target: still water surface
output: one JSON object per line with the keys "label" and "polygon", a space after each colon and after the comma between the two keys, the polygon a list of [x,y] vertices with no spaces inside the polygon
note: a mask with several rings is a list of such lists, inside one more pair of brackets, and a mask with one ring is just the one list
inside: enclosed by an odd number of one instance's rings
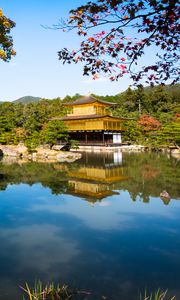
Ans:
{"label": "still water surface", "polygon": [[[111,153],[107,154],[83,154],[82,159],[72,164],[64,164],[26,163],[22,162],[14,163],[0,162],[0,299],[7,300],[17,300],[22,299],[22,292],[19,287],[28,282],[31,286],[37,278],[45,282],[54,281],[67,284],[94,293],[89,299],[101,299],[102,294],[112,300],[135,300],[146,288],[153,290],[158,288],[169,289],[170,294],[175,294],[180,300],[180,171],[178,159],[151,153],[132,154]],[[160,198],[160,194],[165,188],[171,196],[171,201]]]}

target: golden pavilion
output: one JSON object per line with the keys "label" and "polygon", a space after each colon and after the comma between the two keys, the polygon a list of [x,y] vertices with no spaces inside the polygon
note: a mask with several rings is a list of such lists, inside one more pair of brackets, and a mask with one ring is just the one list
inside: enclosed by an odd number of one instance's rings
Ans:
{"label": "golden pavilion", "polygon": [[124,130],[124,123],[126,118],[113,117],[111,112],[110,112],[109,108],[118,106],[117,104],[100,100],[90,95],[81,97],[75,101],[64,104],[68,109],[67,116],[59,119],[64,122],[68,129],[69,133],[69,138],[73,140],[78,140],[79,145],[104,146],[120,145],[122,142],[121,135]]}

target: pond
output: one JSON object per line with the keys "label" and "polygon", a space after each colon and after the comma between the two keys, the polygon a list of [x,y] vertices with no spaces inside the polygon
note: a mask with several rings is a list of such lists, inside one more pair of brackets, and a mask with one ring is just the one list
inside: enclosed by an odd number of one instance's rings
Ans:
{"label": "pond", "polygon": [[[86,299],[100,299],[104,296],[111,300],[136,300],[145,290],[168,289],[170,294],[180,297],[180,170],[178,160],[165,155],[152,153],[118,153],[94,154],[84,152],[81,159],[71,164],[54,163],[18,162],[0,161],[0,299],[7,300],[22,299],[22,292],[19,286],[23,286],[27,281],[31,287],[38,278],[45,283],[53,281],[67,284],[74,288],[87,291],[93,294]],[[172,199],[161,199],[160,194],[165,189]]]}

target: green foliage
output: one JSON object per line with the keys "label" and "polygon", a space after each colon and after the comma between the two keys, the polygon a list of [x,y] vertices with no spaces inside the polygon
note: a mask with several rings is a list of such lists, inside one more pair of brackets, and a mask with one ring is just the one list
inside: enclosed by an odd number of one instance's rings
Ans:
{"label": "green foliage", "polygon": [[[125,117],[130,119],[125,124],[126,130],[123,134],[123,141],[129,141],[135,143],[140,143],[154,147],[167,146],[173,144],[180,145],[178,136],[180,136],[179,127],[179,119],[175,119],[176,115],[180,114],[180,84],[173,86],[159,86],[134,89],[128,88],[125,92],[112,96],[101,96],[93,95],[96,97],[109,102],[114,102],[118,104],[115,108],[111,109],[112,115],[119,117]],[[28,147],[31,152],[38,143],[50,143],[51,146],[62,138],[66,140],[67,134],[67,130],[61,121],[57,126],[60,126],[59,132],[54,122],[47,126],[49,121],[55,117],[60,117],[66,115],[67,111],[63,103],[76,100],[81,95],[77,94],[72,97],[67,95],[64,99],[56,98],[51,100],[47,99],[42,99],[36,102],[25,103],[19,102],[5,102],[0,104],[0,143],[5,144],[17,144],[24,141]],[[137,121],[142,115],[147,115],[159,121],[162,125],[161,129],[156,131],[143,131],[143,127],[139,125]]]}
{"label": "green foliage", "polygon": [[71,145],[71,149],[78,149],[78,147],[79,145],[77,140],[73,140],[71,139],[70,141]]}
{"label": "green foliage", "polygon": [[66,133],[66,130],[62,122],[59,123],[61,136],[59,134],[57,128],[56,129],[50,125],[49,129],[45,130],[45,126],[48,122],[48,120],[56,116],[62,116],[66,114],[66,110],[62,104],[61,98],[57,98],[52,100],[44,99],[40,101],[32,103],[25,103],[17,102],[13,103],[7,102],[0,104],[0,143],[5,144],[17,144],[20,142],[24,142],[30,152],[34,151],[35,148],[42,142],[47,142],[47,135],[49,136],[48,130],[52,130],[51,139],[53,134],[58,134],[57,139],[60,139],[60,137],[64,137],[63,134],[64,129]]}
{"label": "green foliage", "polygon": [[136,143],[144,138],[143,137],[142,131],[140,125],[138,125],[136,121],[128,121],[125,125],[125,131],[123,135],[123,141],[128,141]]}
{"label": "green foliage", "polygon": [[12,131],[13,127],[13,120],[10,118],[6,118],[6,116],[5,115],[1,115],[0,118],[0,143],[3,144],[8,144],[13,142],[13,135]]}
{"label": "green foliage", "polygon": [[39,132],[35,131],[33,132],[32,133],[32,134],[28,136],[27,137],[25,140],[25,144],[27,147],[29,153],[33,153],[35,150],[38,145],[39,147],[40,141],[40,136]]}
{"label": "green foliage", "polygon": [[47,144],[50,144],[50,147],[57,143],[61,140],[62,141],[66,141],[68,136],[68,134],[67,129],[62,121],[58,120],[53,120],[48,123],[47,124],[41,132],[41,137],[43,142]]}
{"label": "green foliage", "polygon": [[[175,120],[175,116],[180,112],[180,85],[178,84],[174,86],[160,86],[143,88],[143,87],[133,90],[129,88],[125,92],[115,96],[113,96],[112,101],[119,104],[117,108],[113,111],[113,115],[134,118],[134,121],[130,121],[126,122],[126,130],[123,134],[123,141],[129,141],[139,143],[157,148],[163,146],[168,146],[172,144],[180,145],[179,139],[178,137],[180,136],[179,119]],[[160,129],[157,125],[157,130],[143,130],[143,126],[139,126],[137,121],[141,116],[143,114],[149,115],[149,119],[153,120],[154,118],[161,123],[162,127]],[[108,96],[108,101],[112,100]],[[107,96],[102,99],[106,100]]]}
{"label": "green foliage", "polygon": [[157,140],[159,141],[159,144],[164,145],[175,146],[180,145],[180,120],[177,120],[165,125],[162,129],[157,136]]}

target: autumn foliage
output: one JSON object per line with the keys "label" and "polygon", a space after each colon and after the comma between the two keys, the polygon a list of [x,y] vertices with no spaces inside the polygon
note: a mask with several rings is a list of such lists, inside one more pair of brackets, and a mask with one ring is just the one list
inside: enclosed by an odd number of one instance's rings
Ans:
{"label": "autumn foliage", "polygon": [[[180,26],[179,21],[180,9],[178,4],[178,0],[142,0],[138,1],[126,0],[97,0],[95,1],[89,1],[87,4],[70,11],[69,19],[58,24],[56,28],[60,28],[64,31],[76,30],[78,35],[83,38],[78,49],[73,51],[64,48],[58,52],[59,58],[64,63],[83,63],[84,67],[83,71],[84,75],[88,75],[92,74],[94,79],[98,78],[100,74],[107,77],[112,81],[117,80],[127,74],[133,79],[135,83],[140,84],[145,79],[146,83],[154,84],[155,83],[165,83],[169,78],[173,84],[179,80],[179,76],[178,61],[180,57],[178,51],[178,43]],[[148,48],[152,48],[157,53],[154,57],[154,61],[150,66],[148,60],[146,65],[137,66],[139,60],[145,53]]]}
{"label": "autumn foliage", "polygon": [[15,27],[15,23],[10,19],[5,16],[1,8],[0,11],[0,59],[2,59],[4,61],[9,61],[12,57],[16,55],[16,53],[13,48],[13,40],[11,35],[10,34],[12,28]]}
{"label": "autumn foliage", "polygon": [[159,121],[152,117],[147,115],[144,115],[140,117],[138,121],[138,125],[142,126],[144,132],[145,131],[151,131],[160,129],[161,125],[161,123]]}

